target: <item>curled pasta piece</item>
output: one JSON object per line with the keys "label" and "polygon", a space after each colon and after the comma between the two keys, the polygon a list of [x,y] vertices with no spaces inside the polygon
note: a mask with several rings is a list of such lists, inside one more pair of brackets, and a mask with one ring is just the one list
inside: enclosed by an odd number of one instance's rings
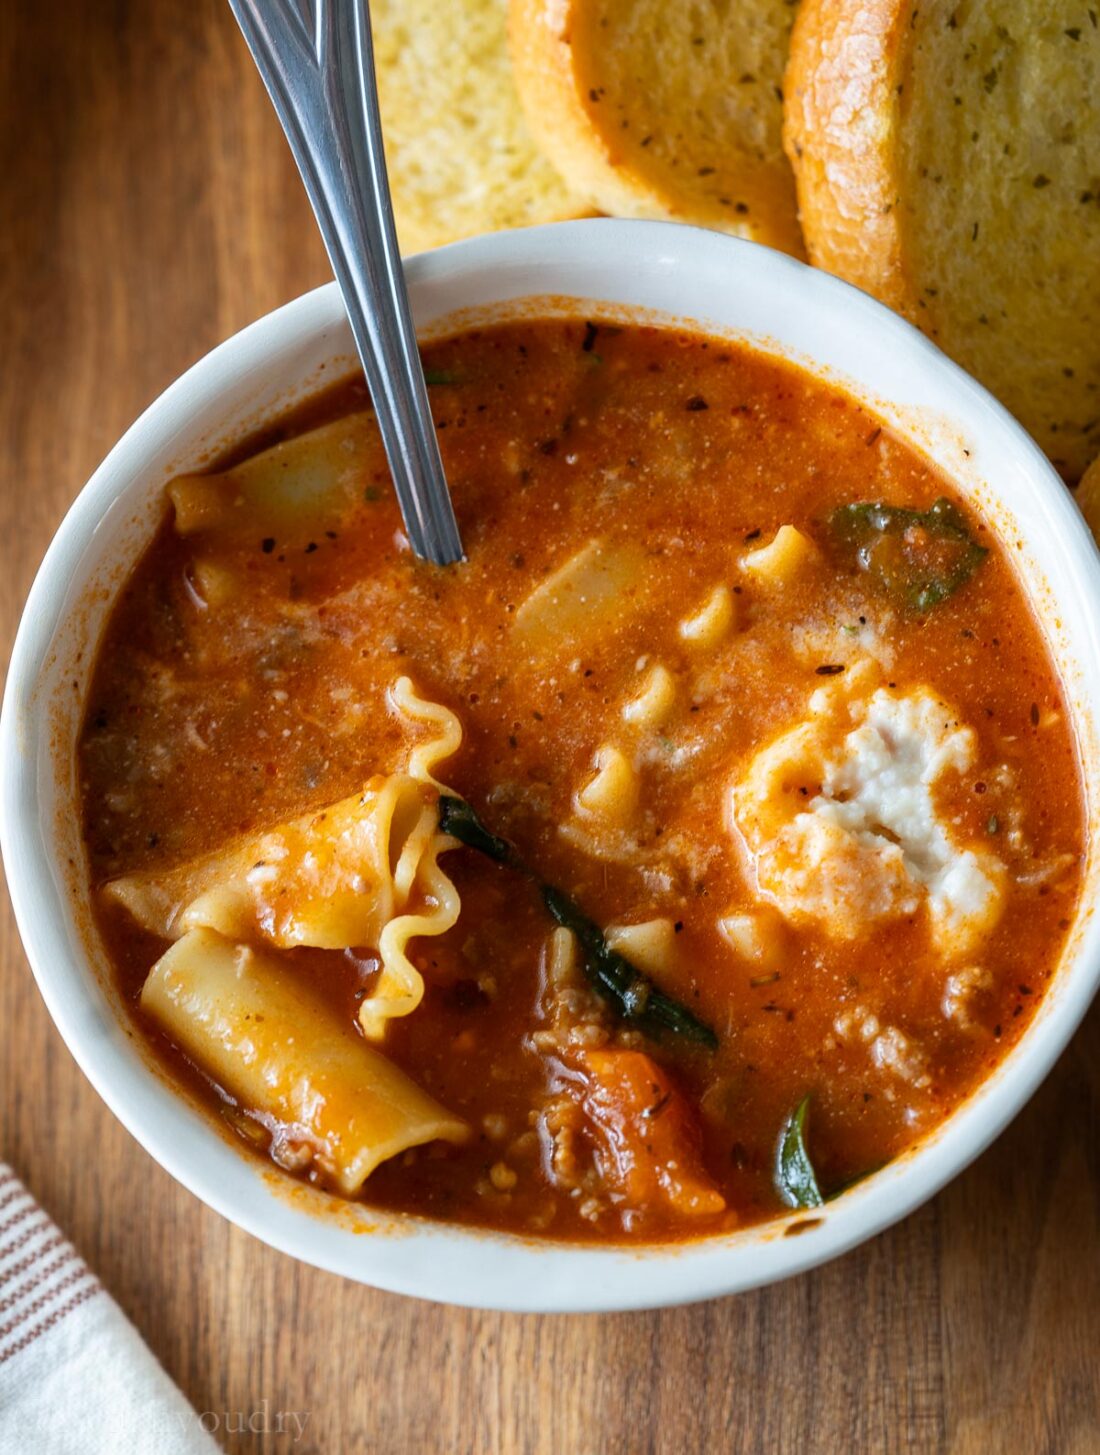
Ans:
{"label": "curled pasta piece", "polygon": [[435,825],[417,869],[425,907],[418,912],[398,915],[387,923],[379,938],[379,952],[383,968],[373,993],[361,1003],[359,1017],[364,1034],[371,1039],[383,1038],[389,1019],[403,1016],[416,1009],[423,996],[423,978],[408,957],[409,941],[419,936],[436,937],[452,928],[458,920],[461,904],[460,897],[452,882],[437,863],[439,854],[454,846],[455,840],[436,832]]}
{"label": "curled pasta piece", "polygon": [[651,668],[640,691],[622,707],[622,718],[631,725],[653,730],[659,729],[668,718],[675,704],[675,681],[664,665],[658,664]]}
{"label": "curled pasta piece", "polygon": [[767,908],[752,912],[733,912],[722,917],[717,922],[717,927],[724,940],[737,954],[767,971],[777,968],[782,961],[784,946],[782,925],[778,915]]}
{"label": "curled pasta piece", "polygon": [[793,526],[783,525],[770,542],[747,553],[741,560],[741,568],[750,573],[759,581],[774,585],[785,585],[816,557],[816,549],[811,540]]}
{"label": "curled pasta piece", "polygon": [[208,532],[223,536],[254,531],[258,514],[281,536],[317,530],[319,522],[336,519],[362,497],[363,481],[386,467],[379,434],[370,412],[361,410],[277,444],[217,474],[179,476],[168,485],[167,493],[174,509],[174,530],[184,537]]}
{"label": "curled pasta piece", "polygon": [[468,1128],[380,1053],[366,1044],[274,954],[234,943],[206,928],[190,930],[155,963],[141,994],[141,1006],[211,1078],[260,1117],[271,1134],[274,1160],[284,1162],[304,1150],[347,1196],[355,1195],[379,1163],[409,1148],[437,1139],[460,1143],[468,1138]]}
{"label": "curled pasta piece", "polygon": [[610,947],[642,970],[658,977],[674,970],[677,953],[675,926],[670,918],[655,918],[639,923],[609,925],[605,931],[605,938]]}
{"label": "curled pasta piece", "polygon": [[372,778],[363,792],[259,834],[233,842],[225,848],[167,871],[127,876],[105,885],[104,897],[124,906],[148,932],[174,940],[198,926],[213,929],[233,940],[261,938],[280,948],[304,946],[332,949],[377,945],[383,928],[408,898],[414,876],[410,870],[438,816],[429,791],[406,774]]}
{"label": "curled pasta piece", "polygon": [[461,745],[463,734],[460,722],[456,715],[444,705],[418,697],[410,677],[402,676],[393,683],[387,695],[389,704],[395,713],[407,723],[434,728],[435,735],[416,745],[408,754],[407,771],[412,778],[444,791],[444,787],[432,774],[437,765],[455,754]]}
{"label": "curled pasta piece", "polygon": [[594,776],[575,794],[576,807],[581,811],[612,822],[621,823],[631,817],[637,808],[639,797],[639,786],[636,772],[630,760],[614,745],[604,745],[596,752]]}
{"label": "curled pasta piece", "polygon": [[414,1012],[423,998],[423,979],[407,954],[411,938],[442,935],[457,922],[461,898],[437,860],[455,841],[439,832],[438,784],[432,770],[461,744],[460,721],[446,707],[417,698],[411,681],[403,676],[390,691],[392,706],[410,723],[435,727],[435,734],[409,751],[407,772],[375,777],[361,793],[168,871],[127,876],[105,886],[103,897],[124,907],[147,930],[165,939],[177,939],[198,928],[213,930],[232,942],[264,941],[279,948],[377,948],[383,965],[373,993],[361,1003],[360,1018],[365,1035],[383,1037],[388,1020]]}
{"label": "curled pasta piece", "polygon": [[644,605],[647,580],[645,552],[633,542],[619,543],[596,539],[587,543],[533,590],[519,606],[514,616],[514,631],[525,648],[537,656],[554,652],[567,642],[577,649],[605,632],[610,618],[635,613]]}
{"label": "curled pasta piece", "polygon": [[714,588],[698,610],[692,615],[682,620],[679,625],[679,635],[689,646],[697,648],[708,648],[716,646],[728,635],[735,623],[735,604],[733,595],[728,585],[720,584]]}

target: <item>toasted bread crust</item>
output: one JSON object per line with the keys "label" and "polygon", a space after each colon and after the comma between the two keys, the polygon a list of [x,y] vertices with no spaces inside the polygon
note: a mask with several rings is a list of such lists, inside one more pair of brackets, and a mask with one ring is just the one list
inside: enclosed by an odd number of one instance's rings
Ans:
{"label": "toasted bread crust", "polygon": [[517,88],[532,133],[576,194],[612,216],[654,216],[637,209],[644,204],[599,130],[593,126],[576,90],[570,28],[573,6],[570,0],[509,0],[509,38]]}
{"label": "toasted bread crust", "polygon": [[1095,159],[1100,153],[1100,99],[1089,81],[1100,69],[1100,30],[1095,23],[1067,28],[1058,12],[1026,0],[1002,0],[995,6],[935,0],[804,0],[792,34],[785,88],[784,143],[795,172],[802,224],[811,261],[861,287],[910,319],[1001,399],[1029,429],[1068,481],[1078,479],[1100,443],[1100,187]]}
{"label": "toasted bread crust", "polygon": [[1095,539],[1100,545],[1100,456],[1097,456],[1085,471],[1075,491],[1076,500]]}
{"label": "toasted bread crust", "polygon": [[909,7],[898,0],[840,0],[804,0],[793,28],[784,91],[784,145],[795,174],[800,216],[810,262],[848,280],[909,317],[915,313],[903,267],[895,169],[897,112],[895,62]]}
{"label": "toasted bread crust", "polygon": [[[677,117],[649,116],[644,79],[629,90],[607,77],[613,62],[621,73],[624,49],[639,77],[658,64],[656,53],[643,54],[636,37],[628,42],[621,29],[607,22],[596,0],[510,0],[509,30],[517,87],[533,134],[572,189],[601,210],[614,215],[687,221],[745,236],[804,257],[791,175],[775,137],[773,157],[758,138],[740,134],[733,107],[721,122],[712,107],[707,122],[730,127],[720,146],[713,143],[703,167],[690,157],[690,143],[700,138],[679,135],[681,173],[666,162],[674,144],[665,147],[666,165],[661,166],[662,136],[648,152],[649,133],[678,124]],[[681,78],[681,94],[690,95],[690,75]],[[759,0],[761,13],[774,8],[772,0]],[[737,80],[721,76],[720,86],[734,86]],[[779,106],[768,88],[767,107]]]}

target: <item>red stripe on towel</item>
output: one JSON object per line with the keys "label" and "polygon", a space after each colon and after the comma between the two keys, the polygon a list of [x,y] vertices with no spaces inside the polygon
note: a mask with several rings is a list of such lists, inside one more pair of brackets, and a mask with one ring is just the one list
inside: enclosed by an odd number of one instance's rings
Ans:
{"label": "red stripe on towel", "polygon": [[[38,1226],[31,1226],[22,1232],[6,1245],[0,1248],[0,1263],[17,1252],[33,1239],[48,1231],[48,1227]],[[12,1269],[0,1275],[4,1278],[8,1277]]]}
{"label": "red stripe on towel", "polygon": [[55,1309],[48,1317],[22,1335],[15,1343],[0,1349],[0,1366],[27,1347],[65,1318],[80,1305],[103,1291],[102,1286],[97,1282],[92,1285],[82,1289],[71,1299],[59,1309]]}
{"label": "red stripe on towel", "polygon": [[[13,1292],[0,1299],[0,1313],[5,1313],[29,1294],[33,1292],[62,1268],[71,1263],[80,1263],[79,1257],[73,1248],[64,1249],[53,1262],[40,1267],[34,1266],[41,1261],[40,1256],[25,1260],[31,1272],[29,1277],[17,1284]],[[0,1281],[0,1291],[8,1285]]]}
{"label": "red stripe on towel", "polygon": [[0,1225],[0,1236],[30,1218],[36,1219],[36,1231],[49,1226],[49,1220],[44,1212],[40,1209],[30,1200],[28,1195],[28,1204]]}
{"label": "red stripe on towel", "polygon": [[49,1289],[25,1309],[16,1315],[0,1328],[0,1341],[6,1338],[12,1331],[44,1309],[62,1293],[83,1279],[95,1279],[84,1264],[80,1263],[78,1267],[58,1283]]}

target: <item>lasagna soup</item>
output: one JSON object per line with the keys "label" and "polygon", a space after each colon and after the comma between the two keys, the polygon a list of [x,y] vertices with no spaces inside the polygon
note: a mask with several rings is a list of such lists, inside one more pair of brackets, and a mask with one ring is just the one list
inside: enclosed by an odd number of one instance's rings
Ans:
{"label": "lasagna soup", "polygon": [[439,569],[410,554],[362,381],[334,386],[206,472],[172,481],[160,530],[122,591],[99,648],[79,747],[85,829],[98,926],[135,1021],[179,1087],[252,1153],[341,1196],[404,1212],[561,1239],[661,1241],[713,1234],[832,1199],[927,1136],[980,1084],[1024,1032],[1056,971],[1079,894],[1085,830],[1076,749],[1060,684],[1004,542],[927,461],[838,388],[745,347],[665,329],[554,319],[487,326],[425,347],[426,378],[468,560]]}

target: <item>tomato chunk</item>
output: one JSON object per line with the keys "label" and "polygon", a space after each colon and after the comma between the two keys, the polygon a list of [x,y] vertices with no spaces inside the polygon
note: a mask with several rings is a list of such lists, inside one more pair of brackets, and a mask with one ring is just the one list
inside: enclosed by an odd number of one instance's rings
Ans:
{"label": "tomato chunk", "polygon": [[637,1212],[671,1210],[681,1215],[703,1217],[724,1211],[726,1203],[702,1165],[700,1132],[686,1100],[667,1075],[646,1053],[628,1050],[590,1050],[583,1057],[586,1087],[582,1104],[593,1135],[599,1167],[611,1191],[616,1192]]}

